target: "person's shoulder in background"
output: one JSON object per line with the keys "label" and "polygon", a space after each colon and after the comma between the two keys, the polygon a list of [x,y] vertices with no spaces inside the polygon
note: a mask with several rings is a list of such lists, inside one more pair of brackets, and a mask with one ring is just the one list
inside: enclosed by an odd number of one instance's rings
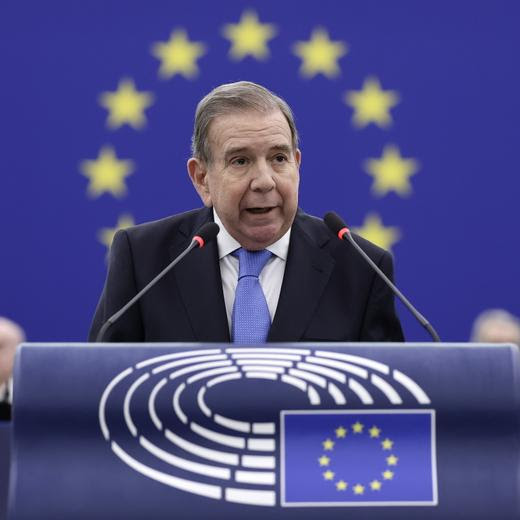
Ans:
{"label": "person's shoulder in background", "polygon": [[9,420],[10,416],[10,380],[12,373],[14,358],[17,346],[25,340],[25,336],[24,332],[20,326],[14,322],[4,317],[0,317],[0,420]]}

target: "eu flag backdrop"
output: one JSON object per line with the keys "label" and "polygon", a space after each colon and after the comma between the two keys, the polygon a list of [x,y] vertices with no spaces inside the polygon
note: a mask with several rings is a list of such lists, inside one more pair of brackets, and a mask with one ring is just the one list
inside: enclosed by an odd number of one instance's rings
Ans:
{"label": "eu flag backdrop", "polygon": [[[1,79],[0,84],[0,222],[0,312],[22,323],[31,341],[84,340],[104,280],[106,250],[116,228],[159,218],[201,205],[186,174],[194,109],[198,100],[217,84],[239,80],[259,81],[286,99],[293,108],[302,139],[301,208],[318,216],[335,209],[359,232],[394,252],[397,283],[431,321],[445,340],[467,340],[473,318],[483,309],[498,306],[520,315],[517,210],[520,191],[517,144],[520,115],[518,57],[520,7],[516,1],[311,1],[307,2],[243,1],[131,1],[5,1],[0,8]],[[425,334],[399,305],[408,339],[425,340]]]}

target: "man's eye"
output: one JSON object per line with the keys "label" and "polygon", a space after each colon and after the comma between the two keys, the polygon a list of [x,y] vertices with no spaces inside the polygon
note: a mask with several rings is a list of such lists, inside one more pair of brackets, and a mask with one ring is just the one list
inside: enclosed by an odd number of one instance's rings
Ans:
{"label": "man's eye", "polygon": [[247,159],[243,157],[239,157],[239,158],[232,159],[231,164],[238,166],[243,166],[247,164]]}
{"label": "man's eye", "polygon": [[275,156],[275,162],[282,163],[287,161],[287,157],[286,156],[282,154],[279,154]]}

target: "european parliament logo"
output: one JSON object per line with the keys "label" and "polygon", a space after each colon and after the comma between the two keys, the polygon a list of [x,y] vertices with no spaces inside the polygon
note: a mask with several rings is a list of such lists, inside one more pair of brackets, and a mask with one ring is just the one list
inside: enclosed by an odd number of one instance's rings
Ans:
{"label": "european parliament logo", "polygon": [[316,411],[282,411],[281,429],[282,449],[282,506],[344,506],[437,505],[435,453],[435,410],[320,410]]}
{"label": "european parliament logo", "polygon": [[182,492],[230,503],[269,507],[362,506],[431,506],[437,504],[437,486],[435,440],[435,414],[428,396],[416,382],[404,373],[382,362],[332,349],[314,348],[249,348],[217,346],[210,349],[177,349],[172,353],[143,360],[117,374],[105,388],[99,404],[99,419],[102,432],[114,455],[127,466],[143,476]]}

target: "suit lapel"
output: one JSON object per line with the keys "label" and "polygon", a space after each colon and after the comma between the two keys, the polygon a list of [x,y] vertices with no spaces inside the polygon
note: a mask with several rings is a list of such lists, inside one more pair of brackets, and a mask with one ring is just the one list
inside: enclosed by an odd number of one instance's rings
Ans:
{"label": "suit lapel", "polygon": [[297,341],[303,336],[333,269],[335,262],[328,252],[321,248],[331,239],[328,235],[311,238],[305,231],[305,226],[301,219],[297,217],[292,227],[289,253],[279,300],[274,319],[268,337],[269,342]]}
{"label": "suit lapel", "polygon": [[[192,251],[189,256],[174,268],[174,274],[180,297],[183,303],[197,342],[229,342],[230,338],[221,281],[217,241],[213,240],[207,246]],[[172,259],[188,246],[190,239],[202,224],[212,220],[212,214],[210,209],[203,209],[192,224],[188,223],[180,227],[176,242],[172,248],[171,253]]]}

